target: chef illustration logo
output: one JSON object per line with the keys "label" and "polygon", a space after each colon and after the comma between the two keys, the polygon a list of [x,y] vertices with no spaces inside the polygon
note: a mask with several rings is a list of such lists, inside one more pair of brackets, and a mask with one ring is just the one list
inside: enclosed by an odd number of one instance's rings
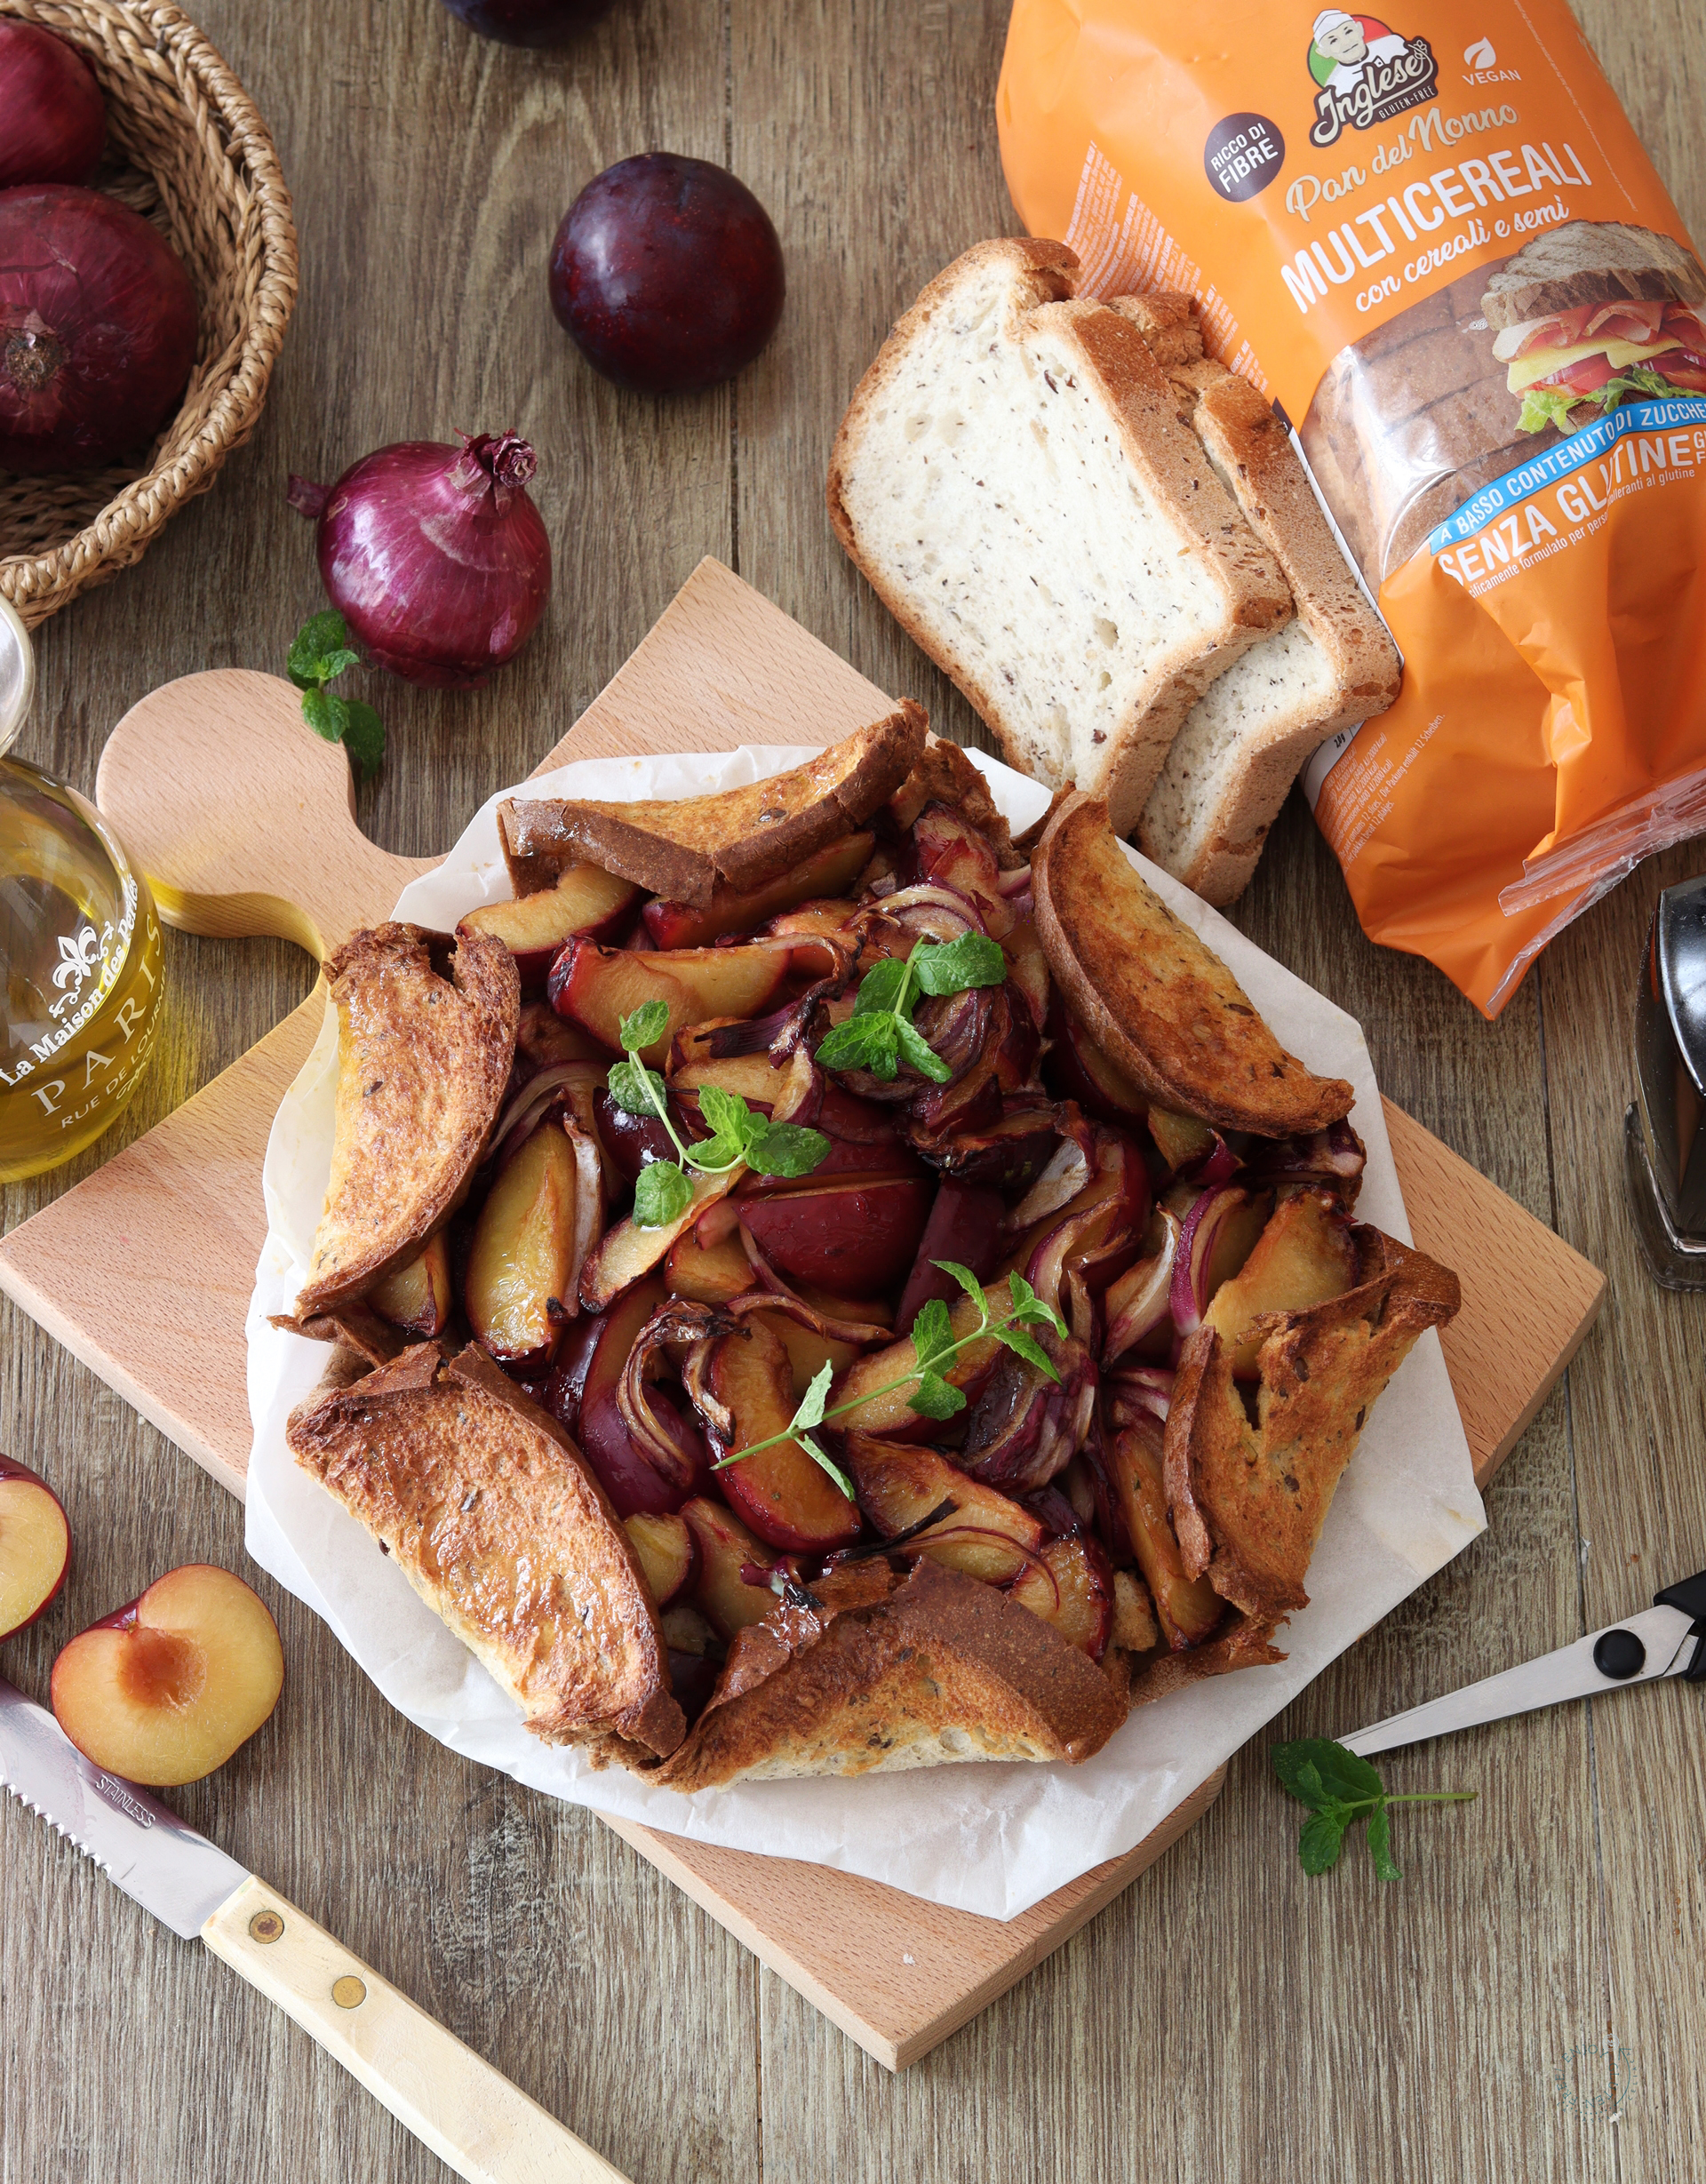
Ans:
{"label": "chef illustration logo", "polygon": [[1437,62],[1426,39],[1399,34],[1378,18],[1327,6],[1315,17],[1307,58],[1309,71],[1319,88],[1315,102],[1317,118],[1310,132],[1311,143],[1322,147],[1334,144],[1347,127],[1366,131],[1437,96]]}

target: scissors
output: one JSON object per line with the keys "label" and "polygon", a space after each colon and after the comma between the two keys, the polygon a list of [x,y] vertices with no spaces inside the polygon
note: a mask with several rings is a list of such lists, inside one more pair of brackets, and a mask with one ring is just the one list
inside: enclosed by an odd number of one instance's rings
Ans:
{"label": "scissors", "polygon": [[1342,1741],[1349,1750],[1363,1757],[1552,1705],[1671,1677],[1706,1683],[1706,1570],[1655,1595],[1653,1607],[1534,1660],[1365,1728]]}

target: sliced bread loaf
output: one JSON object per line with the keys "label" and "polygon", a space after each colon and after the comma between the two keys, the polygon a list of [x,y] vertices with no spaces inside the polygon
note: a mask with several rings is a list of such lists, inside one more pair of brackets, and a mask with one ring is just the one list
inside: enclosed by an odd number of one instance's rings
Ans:
{"label": "sliced bread loaf", "polygon": [[1295,618],[1251,646],[1190,710],[1178,731],[1144,807],[1136,837],[1144,854],[1213,904],[1226,905],[1240,893],[1255,870],[1268,831],[1301,767],[1330,734],[1383,711],[1398,695],[1399,657],[1380,618],[1367,603],[1335,542],[1284,427],[1249,383],[1203,355],[1195,304],[1190,297],[1160,294],[1117,300],[1110,307],[1136,328],[1169,377],[1181,410],[1253,529],[1280,561],[1295,603]]}
{"label": "sliced bread loaf", "polygon": [[836,439],[826,486],[830,515],[844,547],[913,639],[954,680],[997,737],[1009,762],[1056,787],[1069,780],[1106,800],[1121,832],[1136,825],[1179,724],[1204,693],[1257,640],[1291,618],[1290,596],[1278,563],[1245,522],[1179,415],[1168,379],[1136,326],[1102,304],[1076,298],[1079,260],[1059,243],[1008,238],[976,246],[938,275],[898,323],[856,391]]}

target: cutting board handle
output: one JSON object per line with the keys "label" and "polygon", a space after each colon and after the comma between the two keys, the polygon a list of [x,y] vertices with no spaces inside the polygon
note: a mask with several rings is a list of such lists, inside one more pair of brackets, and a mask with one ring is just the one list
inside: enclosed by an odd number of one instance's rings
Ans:
{"label": "cutting board handle", "polygon": [[356,928],[385,919],[404,885],[440,860],[396,857],[375,846],[356,825],[349,764],[341,745],[327,743],[307,727],[296,689],[280,677],[228,668],[198,674],[163,685],[131,709],[108,737],[97,775],[96,802],[152,889],[163,921],[190,932],[221,937],[283,936],[323,960]]}

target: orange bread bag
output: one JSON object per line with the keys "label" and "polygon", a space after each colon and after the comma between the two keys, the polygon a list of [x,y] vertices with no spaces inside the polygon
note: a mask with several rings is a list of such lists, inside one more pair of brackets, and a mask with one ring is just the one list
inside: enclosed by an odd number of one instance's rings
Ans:
{"label": "orange bread bag", "polygon": [[1497,1014],[1544,943],[1646,855],[1706,826],[1706,279],[1676,211],[1562,0],[1423,0],[1391,20],[1266,0],[1016,0],[997,103],[1002,152],[1012,197],[1031,233],[1064,239],[1080,256],[1088,295],[1184,290],[1199,299],[1207,347],[1265,395],[1287,424],[1406,661],[1402,693],[1388,713],[1325,746],[1303,782],[1371,938],[1431,959],[1489,1017]]}

